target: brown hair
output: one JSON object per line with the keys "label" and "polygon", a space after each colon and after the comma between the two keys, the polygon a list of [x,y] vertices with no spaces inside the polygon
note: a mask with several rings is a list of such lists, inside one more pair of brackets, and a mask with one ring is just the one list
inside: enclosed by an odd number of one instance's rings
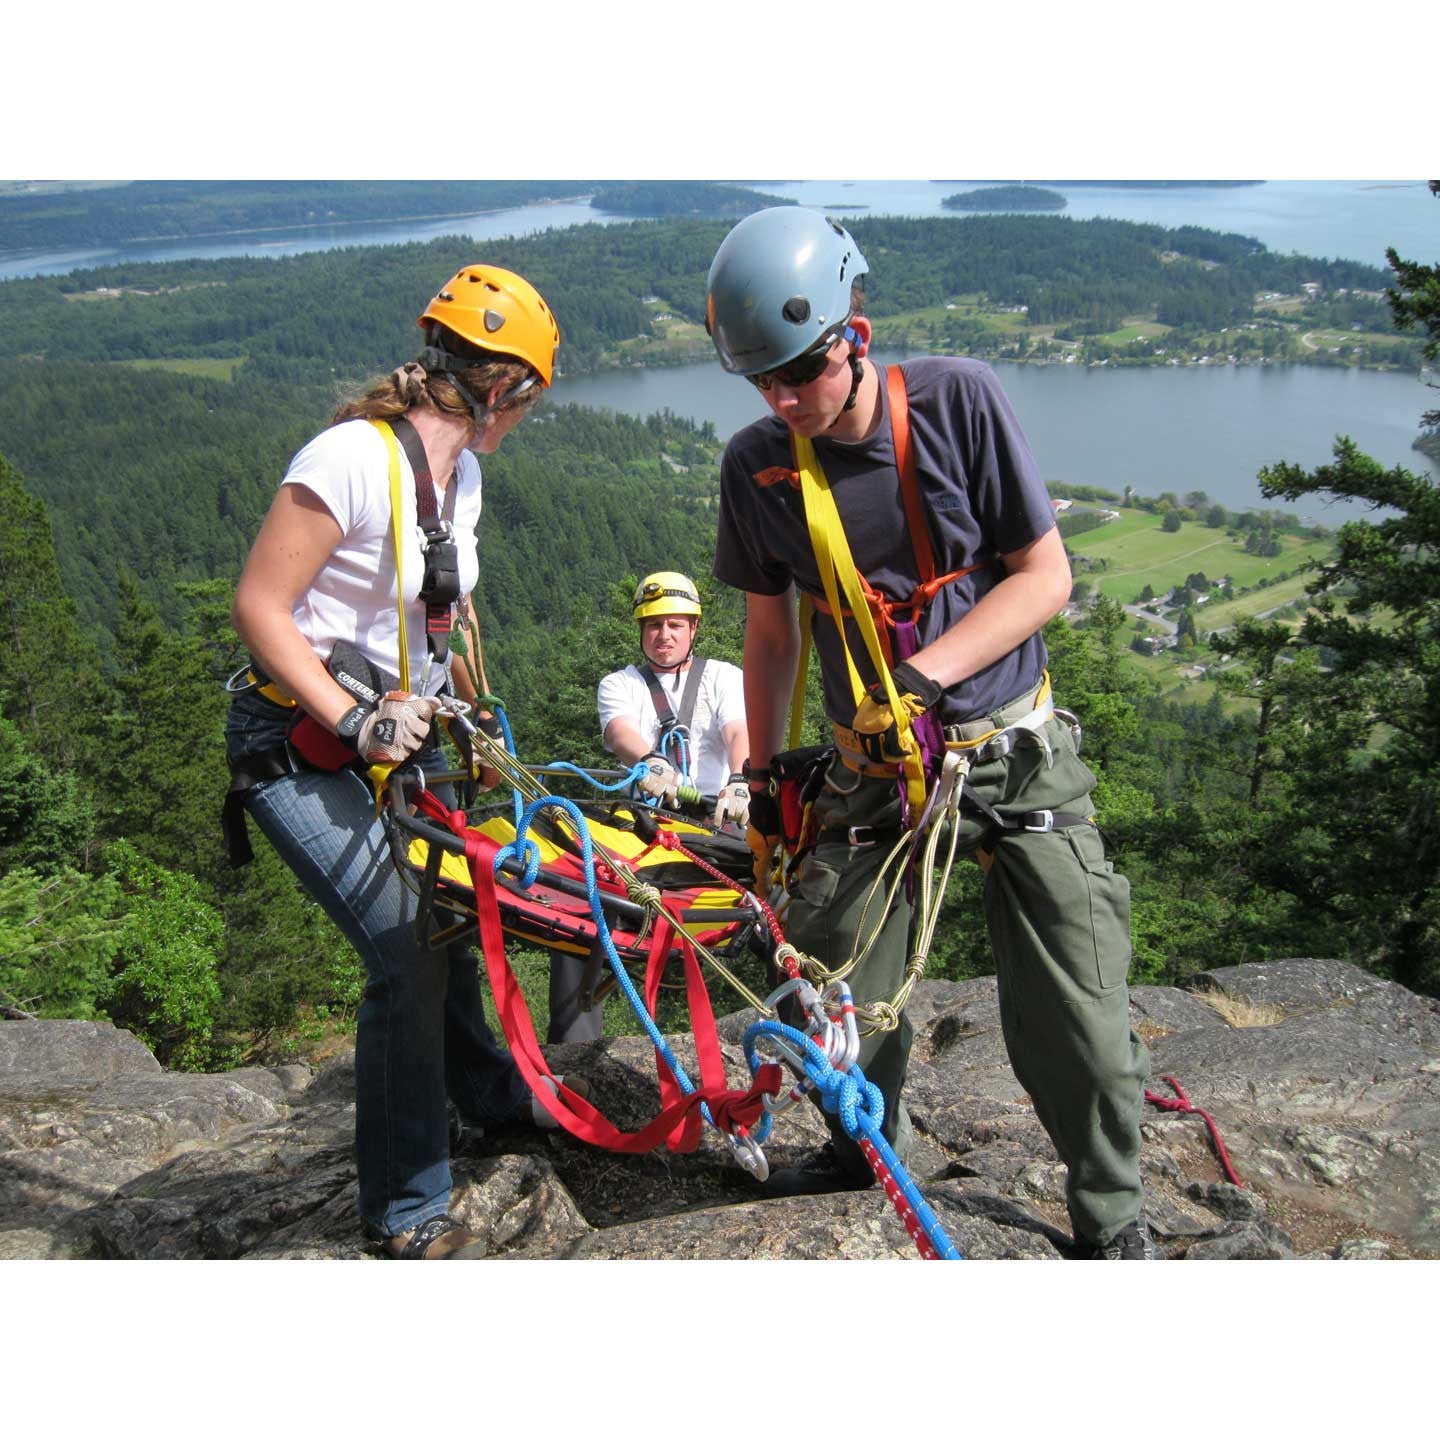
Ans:
{"label": "brown hair", "polygon": [[852,283],[850,295],[850,316],[865,316],[865,294],[862,276],[855,279]]}
{"label": "brown hair", "polygon": [[[410,362],[338,406],[331,419],[331,425],[352,419],[391,419],[403,414],[413,406],[428,404],[440,411],[472,420],[470,405],[444,372],[428,372],[417,362]],[[535,371],[525,362],[509,358],[491,358],[486,352],[474,351],[476,363],[469,365],[457,377],[464,388],[481,401],[497,386],[509,391],[529,377],[536,383],[500,407],[504,412],[528,410],[539,401],[543,388]]]}

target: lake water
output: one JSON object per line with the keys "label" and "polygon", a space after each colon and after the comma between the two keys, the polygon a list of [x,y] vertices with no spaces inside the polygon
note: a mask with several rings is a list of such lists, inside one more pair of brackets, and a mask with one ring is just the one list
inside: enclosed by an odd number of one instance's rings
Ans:
{"label": "lake water", "polygon": [[550,229],[589,223],[617,223],[629,217],[608,216],[591,208],[587,200],[536,204],[474,215],[407,222],[380,222],[270,230],[241,234],[48,253],[0,252],[0,280],[59,275],[80,269],[136,262],[152,262],[191,258],[210,259],[237,257],[269,258],[348,247],[423,242],[445,235],[465,235],[480,241],[529,235]]}
{"label": "lake water", "polygon": [[[1393,244],[1403,257],[1430,263],[1440,251],[1440,203],[1420,181],[1268,181],[1260,185],[1220,189],[1142,190],[1108,186],[1088,187],[1056,182],[1049,186],[1068,196],[1065,215],[1080,219],[1102,216],[1174,226],[1191,224],[1254,236],[1275,251],[1360,260],[1383,267],[1385,247]],[[530,205],[473,216],[403,223],[383,222],[260,232],[251,234],[46,253],[0,253],[0,280],[62,274],[77,269],[135,261],[242,256],[279,256],[358,245],[396,244],[459,233],[481,241],[585,223],[624,223],[625,217],[609,216],[578,200]],[[947,216],[940,203],[945,196],[985,181],[858,181],[739,182],[764,192],[818,207],[839,207],[859,215]]]}
{"label": "lake water", "polygon": [[[1126,368],[1000,363],[995,367],[1024,427],[1046,482],[1097,485],[1120,493],[1128,483],[1142,494],[1203,490],[1229,508],[1285,507],[1327,524],[1366,513],[1363,507],[1309,501],[1288,505],[1262,499],[1256,477],[1261,466],[1287,460],[1311,469],[1330,460],[1335,435],[1346,434],[1387,467],[1398,464],[1440,480],[1440,470],[1411,447],[1421,413],[1440,399],[1411,376],[1395,373],[1294,366],[1213,366]],[[677,415],[714,423],[722,439],[765,412],[763,401],[751,386],[709,363],[670,368],[626,371],[556,380],[554,402],[583,404],[643,416],[667,409]],[[878,350],[874,356],[887,363],[902,357]]]}
{"label": "lake water", "polygon": [[[1440,470],[1411,448],[1420,412],[1437,406],[1437,395],[1408,375],[1309,367],[1191,367],[1136,369],[1003,365],[1000,370],[1047,480],[1093,484],[1119,491],[1128,483],[1145,494],[1203,489],[1230,508],[1262,504],[1255,476],[1260,466],[1284,459],[1312,468],[1328,459],[1335,434],[1348,434],[1386,466],[1399,464],[1440,478]],[[1427,264],[1440,255],[1440,203],[1420,181],[1272,181],[1260,185],[1219,189],[1145,190],[1052,182],[1070,202],[1063,213],[1078,219],[1103,216],[1176,226],[1189,224],[1252,235],[1276,251],[1358,259],[1381,266],[1386,245]],[[402,243],[461,233],[480,241],[585,223],[624,223],[577,199],[424,222],[350,225],[48,254],[0,257],[0,279],[60,274],[86,266],[190,257],[278,256],[347,246]],[[646,416],[662,409],[714,423],[723,437],[762,413],[762,403],[750,386],[708,365],[611,373],[558,381],[555,398]],[[739,182],[775,195],[849,214],[941,216],[943,197],[982,181]],[[1293,507],[1319,520],[1338,520],[1361,509],[1310,505]]]}
{"label": "lake water", "polygon": [[[1422,181],[1327,180],[1323,181],[1272,181],[1242,187],[1145,190],[1114,186],[1076,186],[1063,181],[1043,183],[1066,196],[1067,208],[1056,213],[1078,219],[1104,217],[1177,227],[1187,225],[1253,236],[1275,252],[1360,260],[1385,269],[1385,247],[1394,246],[1403,258],[1429,263],[1440,255],[1440,202]],[[862,206],[875,215],[937,216],[958,214],[941,208],[944,197],[986,183],[977,181],[859,181],[851,183],[804,181],[781,184],[745,182],[752,188],[819,208],[847,209]]]}

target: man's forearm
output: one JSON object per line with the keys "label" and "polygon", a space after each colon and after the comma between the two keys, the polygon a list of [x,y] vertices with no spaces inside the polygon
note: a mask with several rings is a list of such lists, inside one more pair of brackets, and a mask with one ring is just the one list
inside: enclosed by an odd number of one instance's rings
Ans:
{"label": "man's forearm", "polygon": [[799,654],[799,632],[793,613],[793,592],[780,597],[749,595],[744,651],[744,683],[750,762],[754,767],[768,767],[771,757],[785,748],[787,707],[793,689]]}
{"label": "man's forearm", "polygon": [[1002,558],[1010,573],[943,634],[912,656],[909,663],[946,689],[968,678],[1023,644],[1063,609],[1071,590],[1070,568],[1057,533],[1053,530],[1025,550]]}

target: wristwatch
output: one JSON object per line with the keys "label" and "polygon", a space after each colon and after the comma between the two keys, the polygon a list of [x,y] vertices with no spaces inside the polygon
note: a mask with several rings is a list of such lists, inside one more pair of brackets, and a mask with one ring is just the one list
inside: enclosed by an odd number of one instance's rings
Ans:
{"label": "wristwatch", "polygon": [[357,703],[344,713],[336,723],[335,732],[338,738],[352,749],[356,749],[359,734],[370,711],[370,707]]}
{"label": "wristwatch", "polygon": [[766,790],[770,789],[771,779],[771,770],[767,767],[754,767],[748,757],[741,766],[741,776],[753,787],[759,786]]}

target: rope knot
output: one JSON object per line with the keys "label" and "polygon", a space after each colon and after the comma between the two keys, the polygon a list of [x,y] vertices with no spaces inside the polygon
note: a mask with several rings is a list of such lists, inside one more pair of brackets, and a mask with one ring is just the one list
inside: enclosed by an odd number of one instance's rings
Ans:
{"label": "rope knot", "polygon": [[866,1020],[882,1033],[897,1030],[899,1023],[899,1012],[895,1006],[885,1001],[876,1001],[861,1009],[857,1006],[857,1013],[863,1014]]}
{"label": "rope knot", "polygon": [[662,891],[653,884],[634,879],[627,875],[624,880],[627,897],[631,902],[641,906],[650,914],[659,911],[662,898]]}

